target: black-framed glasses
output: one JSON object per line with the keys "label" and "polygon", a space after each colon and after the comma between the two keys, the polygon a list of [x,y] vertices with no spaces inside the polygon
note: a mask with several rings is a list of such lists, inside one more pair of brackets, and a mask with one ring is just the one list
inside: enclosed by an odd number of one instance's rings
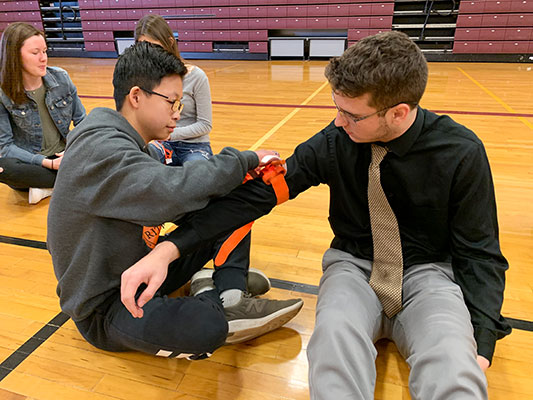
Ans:
{"label": "black-framed glasses", "polygon": [[400,102],[394,105],[389,106],[372,113],[364,116],[356,116],[338,107],[338,106],[335,101],[334,94],[334,92],[332,92],[332,99],[337,110],[340,113],[346,118],[353,122],[355,125],[358,121],[359,122],[375,115],[382,112],[397,106],[400,104],[404,103],[408,104],[412,104],[413,103],[405,102]]}
{"label": "black-framed glasses", "polygon": [[173,101],[167,96],[154,91],[145,89],[146,88],[139,87],[139,88],[147,93],[159,96],[163,98],[169,103],[172,105],[171,108],[173,112],[180,111],[182,110],[183,106],[180,99],[177,99]]}

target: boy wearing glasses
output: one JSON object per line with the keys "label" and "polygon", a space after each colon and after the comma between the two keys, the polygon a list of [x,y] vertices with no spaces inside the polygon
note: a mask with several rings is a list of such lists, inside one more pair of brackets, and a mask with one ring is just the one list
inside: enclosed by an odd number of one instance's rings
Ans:
{"label": "boy wearing glasses", "polygon": [[[496,341],[511,332],[511,328],[501,314],[507,262],[500,250],[494,190],[488,160],[482,143],[473,132],[446,116],[440,116],[418,106],[426,86],[428,72],[426,60],[418,47],[402,32],[388,32],[363,39],[330,62],[325,73],[332,88],[333,100],[338,112],[334,121],[320,132],[297,147],[287,162],[286,179],[292,199],[312,186],[327,184],[330,188],[330,223],[335,236],[323,259],[323,270],[318,297],[315,329],[308,346],[310,399],[373,399],[376,379],[376,341],[383,337],[393,341],[410,366],[409,388],[413,399],[487,399],[487,383],[484,373],[492,358]],[[206,239],[267,214],[276,203],[272,188],[254,180],[240,187],[192,216],[173,233],[173,241],[182,256],[190,251],[198,237]],[[205,225],[216,217],[216,224]]]}
{"label": "boy wearing glasses", "polygon": [[52,256],[62,310],[72,318],[83,337],[96,347],[110,351],[134,350],[160,356],[198,359],[206,357],[223,344],[247,340],[279,327],[296,315],[302,306],[301,299],[281,301],[250,297],[267,292],[270,286],[268,278],[259,276],[255,286],[247,285],[249,242],[241,242],[213,275],[196,283],[193,297],[167,298],[168,294],[181,287],[215,255],[220,243],[215,241],[204,242],[202,247],[169,265],[154,264],[141,259],[152,250],[155,259],[176,255],[175,245],[168,241],[157,244],[162,223],[178,220],[191,211],[203,208],[211,198],[226,194],[241,183],[247,172],[259,166],[262,157],[276,153],[266,151],[250,152],[227,148],[211,159],[192,162],[182,167],[168,167],[151,157],[148,150],[150,140],[165,140],[173,130],[180,115],[183,76],[187,70],[178,58],[155,45],[143,41],[127,49],[117,62],[113,76],[114,96],[117,111],[98,107],[71,133],[62,163],[68,167],[60,170],[48,214],[48,248]]}

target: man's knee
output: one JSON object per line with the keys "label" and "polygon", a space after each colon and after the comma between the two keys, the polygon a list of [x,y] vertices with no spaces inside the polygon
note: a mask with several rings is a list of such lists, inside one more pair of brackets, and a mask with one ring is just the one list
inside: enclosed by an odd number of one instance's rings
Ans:
{"label": "man's knee", "polygon": [[435,335],[427,334],[421,345],[415,346],[415,350],[409,358],[410,364],[417,362],[421,362],[427,365],[433,363],[441,365],[448,365],[451,367],[459,361],[468,363],[468,360],[475,360],[476,356],[476,346],[473,338],[468,337],[465,335],[460,335],[450,331],[449,335]]}
{"label": "man's knee", "polygon": [[411,355],[407,360],[411,368],[410,381],[410,389],[413,399],[446,399],[450,398],[473,399],[487,399],[487,384],[485,375],[477,363],[475,351],[469,341],[467,341],[451,336],[443,339],[434,341],[434,345]]}

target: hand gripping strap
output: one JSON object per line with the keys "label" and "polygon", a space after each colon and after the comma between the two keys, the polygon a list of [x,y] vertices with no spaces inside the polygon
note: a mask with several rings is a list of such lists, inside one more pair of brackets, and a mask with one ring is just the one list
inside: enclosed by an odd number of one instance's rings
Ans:
{"label": "hand gripping strap", "polygon": [[[262,168],[259,174],[265,183],[272,186],[276,195],[277,201],[277,205],[281,204],[289,199],[289,190],[284,177],[286,171],[283,160],[276,160]],[[244,237],[250,232],[253,222],[251,222],[234,231],[222,245],[214,261],[215,267],[218,267],[225,263],[229,255],[237,246]],[[253,178],[249,175],[247,175],[244,181],[245,182]]]}

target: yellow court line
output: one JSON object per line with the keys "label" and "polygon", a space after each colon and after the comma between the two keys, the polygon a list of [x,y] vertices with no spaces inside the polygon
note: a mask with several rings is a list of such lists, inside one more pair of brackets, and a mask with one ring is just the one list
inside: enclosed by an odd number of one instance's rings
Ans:
{"label": "yellow court line", "polygon": [[[250,150],[256,150],[278,130],[296,114],[302,108],[296,108],[290,113],[282,120],[271,129],[261,138],[254,144],[250,148]],[[311,101],[316,95],[325,87],[330,83],[327,81],[323,84],[313,93],[299,105],[305,105]]]}
{"label": "yellow court line", "polygon": [[[467,73],[460,67],[455,67],[475,84],[505,108],[508,112],[512,113],[516,113],[512,108],[496,95],[486,88],[476,80]],[[526,118],[522,117],[518,117],[519,120],[532,130],[533,130],[533,124],[529,122]]]}
{"label": "yellow court line", "polygon": [[208,73],[205,74],[214,73],[215,73],[223,71],[229,69],[234,68],[241,65],[242,64],[239,63],[235,64],[225,67],[213,70]]}

